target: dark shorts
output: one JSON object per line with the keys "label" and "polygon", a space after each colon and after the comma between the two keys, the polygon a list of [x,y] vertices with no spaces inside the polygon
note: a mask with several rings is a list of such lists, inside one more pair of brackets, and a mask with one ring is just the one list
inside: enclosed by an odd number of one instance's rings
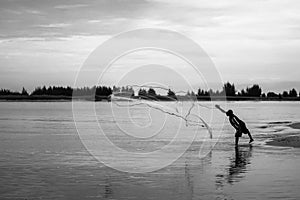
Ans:
{"label": "dark shorts", "polygon": [[236,131],[235,136],[236,137],[242,137],[243,132],[245,134],[249,134],[250,133],[248,129],[246,128],[242,128],[244,129],[238,130]]}

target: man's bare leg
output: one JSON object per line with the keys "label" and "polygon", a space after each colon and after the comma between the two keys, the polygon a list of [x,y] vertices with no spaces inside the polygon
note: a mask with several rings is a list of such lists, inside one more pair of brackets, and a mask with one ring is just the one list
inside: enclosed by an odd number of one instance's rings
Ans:
{"label": "man's bare leg", "polygon": [[249,143],[252,143],[254,140],[252,137],[250,132],[248,130],[248,135],[250,139]]}
{"label": "man's bare leg", "polygon": [[235,137],[235,145],[238,146],[239,138],[240,137]]}

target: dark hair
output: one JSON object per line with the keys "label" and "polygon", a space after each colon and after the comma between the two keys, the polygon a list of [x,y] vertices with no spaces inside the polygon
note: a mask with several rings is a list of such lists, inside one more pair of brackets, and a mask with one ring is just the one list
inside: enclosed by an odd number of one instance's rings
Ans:
{"label": "dark hair", "polygon": [[232,116],[233,115],[233,111],[232,110],[228,110],[226,113],[227,116]]}

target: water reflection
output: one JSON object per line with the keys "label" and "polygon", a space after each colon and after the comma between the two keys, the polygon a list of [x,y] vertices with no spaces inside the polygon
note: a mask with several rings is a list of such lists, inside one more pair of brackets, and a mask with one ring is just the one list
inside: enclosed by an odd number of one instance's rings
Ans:
{"label": "water reflection", "polygon": [[108,178],[106,178],[106,183],[104,187],[104,198],[107,199],[111,199],[113,197],[113,193],[112,186]]}
{"label": "water reflection", "polygon": [[191,173],[189,167],[187,160],[185,163],[185,179],[186,179],[189,199],[193,199],[192,198],[194,195],[194,185]]}
{"label": "water reflection", "polygon": [[217,189],[222,188],[226,184],[224,183],[233,184],[237,182],[239,182],[243,177],[244,179],[246,172],[247,174],[247,165],[251,164],[250,159],[252,155],[252,145],[249,145],[249,147],[236,147],[235,150],[235,156],[232,158],[230,158],[230,162],[229,166],[224,174],[217,174],[216,177],[216,185]]}
{"label": "water reflection", "polygon": [[[184,168],[184,178],[185,182],[180,185],[183,185],[184,183],[184,187],[180,186],[182,188],[184,188],[184,195],[180,199],[192,199],[198,196],[199,192],[202,188],[203,175],[207,173],[206,170],[210,170],[212,159],[212,151],[209,151],[206,156],[200,159],[199,158],[199,153],[198,155],[199,150],[198,148],[188,151],[185,157]],[[177,173],[180,174],[180,172]],[[198,189],[201,188],[200,190]]]}

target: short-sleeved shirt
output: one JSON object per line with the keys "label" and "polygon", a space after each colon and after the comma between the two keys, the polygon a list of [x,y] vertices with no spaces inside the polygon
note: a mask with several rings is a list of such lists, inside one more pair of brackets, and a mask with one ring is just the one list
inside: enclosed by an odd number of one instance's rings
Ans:
{"label": "short-sleeved shirt", "polygon": [[236,116],[234,114],[233,117],[230,117],[229,120],[231,124],[236,130],[235,138],[236,137],[241,137],[242,135],[242,133],[247,134],[249,133],[249,130],[247,128],[245,123]]}

